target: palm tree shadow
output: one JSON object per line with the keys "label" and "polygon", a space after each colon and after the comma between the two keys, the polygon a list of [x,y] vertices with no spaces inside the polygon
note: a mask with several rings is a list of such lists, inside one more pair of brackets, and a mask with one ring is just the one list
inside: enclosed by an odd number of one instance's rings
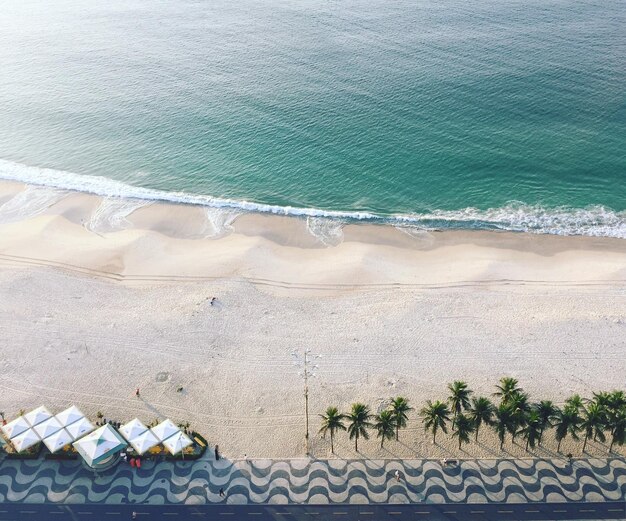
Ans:
{"label": "palm tree shadow", "polygon": [[485,452],[494,457],[498,457],[500,456],[502,452],[499,448],[494,450],[491,446],[486,445],[482,442],[479,440],[474,442],[479,448]]}

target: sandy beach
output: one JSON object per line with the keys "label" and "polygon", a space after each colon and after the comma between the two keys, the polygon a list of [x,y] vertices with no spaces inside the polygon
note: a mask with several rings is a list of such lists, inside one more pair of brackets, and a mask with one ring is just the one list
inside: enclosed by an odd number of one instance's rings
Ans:
{"label": "sandy beach", "polygon": [[[34,190],[42,197],[39,210],[18,205],[28,186],[0,182],[0,409],[11,419],[22,408],[45,404],[53,409],[75,404],[94,417],[97,411],[122,422],[136,416],[147,422],[160,416],[189,422],[229,457],[299,457],[304,455],[303,385],[289,353],[307,348],[322,356],[316,378],[310,384],[312,455],[327,458],[330,444],[317,436],[318,416],[329,404],[345,409],[360,400],[377,412],[392,396],[405,395],[417,410],[428,399],[445,399],[447,382],[464,378],[478,395],[490,395],[497,380],[505,374],[516,377],[533,398],[562,402],[569,394],[624,388],[626,377],[626,240],[487,232],[428,232],[365,224],[328,227],[327,223],[282,216],[207,211],[200,207],[158,203],[121,207],[93,195]],[[434,446],[413,411],[399,442],[391,442],[381,451],[375,438],[359,446],[363,457],[498,456],[496,437],[487,432],[459,453],[454,440],[443,435]],[[340,434],[335,444],[338,457],[357,457],[346,435]],[[553,455],[557,444],[551,439],[529,455]],[[524,456],[523,447],[508,442],[502,455]],[[605,455],[606,446],[590,441],[588,454]],[[579,454],[582,443],[567,441],[562,451]]]}

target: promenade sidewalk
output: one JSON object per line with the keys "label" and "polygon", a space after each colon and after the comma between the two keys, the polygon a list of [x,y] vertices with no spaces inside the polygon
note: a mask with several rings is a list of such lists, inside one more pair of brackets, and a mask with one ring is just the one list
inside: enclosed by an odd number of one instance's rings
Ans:
{"label": "promenade sidewalk", "polygon": [[[192,462],[145,462],[140,470],[123,463],[109,471],[97,476],[80,461],[8,460],[0,461],[0,502],[106,503],[197,504],[227,502],[231,504],[274,503],[357,503],[530,502],[609,501],[622,500],[626,495],[626,463],[622,458],[602,459],[547,460],[463,460],[454,465],[443,465],[439,460],[258,460],[236,461],[204,459]],[[226,498],[219,497],[220,488],[226,493]],[[401,478],[396,480],[396,470]]]}

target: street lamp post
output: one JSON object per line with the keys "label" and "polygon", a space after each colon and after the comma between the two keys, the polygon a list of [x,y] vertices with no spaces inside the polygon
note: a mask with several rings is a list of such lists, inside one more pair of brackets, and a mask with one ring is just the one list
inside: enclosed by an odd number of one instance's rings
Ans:
{"label": "street lamp post", "polygon": [[321,358],[321,355],[313,354],[309,348],[306,348],[301,354],[295,350],[291,353],[294,360],[294,365],[300,368],[299,374],[302,378],[304,382],[305,415],[305,435],[306,455],[308,456],[310,452],[309,425],[309,413],[308,396],[309,392],[308,385],[308,381],[310,377],[314,377],[317,375],[312,371],[319,366],[312,364],[315,359]]}

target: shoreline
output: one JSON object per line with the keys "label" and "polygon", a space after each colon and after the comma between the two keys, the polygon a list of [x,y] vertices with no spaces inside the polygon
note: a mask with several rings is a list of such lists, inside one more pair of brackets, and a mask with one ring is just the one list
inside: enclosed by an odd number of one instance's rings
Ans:
{"label": "shoreline", "polygon": [[[459,283],[560,283],[589,284],[597,281],[626,284],[626,240],[578,236],[563,236],[497,231],[405,231],[392,226],[362,223],[345,225],[331,230],[332,243],[322,232],[314,236],[308,219],[253,213],[219,215],[213,220],[222,221],[220,230],[215,230],[205,208],[180,204],[154,203],[130,209],[113,207],[108,218],[118,218],[117,228],[107,229],[106,214],[102,229],[88,229],[103,199],[89,194],[70,192],[30,219],[0,225],[0,252],[6,262],[45,264],[130,281],[153,277],[197,280],[239,276],[249,280],[272,281],[286,285],[318,286],[322,288],[361,287],[384,285],[432,286]],[[26,189],[20,183],[0,183],[0,205]]]}
{"label": "shoreline", "polygon": [[[302,382],[292,364],[290,351],[307,347],[324,356],[310,395],[312,455],[323,458],[330,445],[318,437],[319,415],[331,404],[347,411],[352,402],[363,401],[375,412],[392,396],[405,395],[414,406],[402,443],[392,442],[381,451],[374,436],[356,453],[345,435],[335,442],[339,458],[473,457],[553,457],[556,451],[553,440],[528,455],[520,446],[508,443],[502,453],[492,432],[460,453],[449,435],[433,446],[416,415],[427,399],[446,399],[448,382],[464,378],[478,395],[490,396],[499,377],[515,376],[534,399],[552,399],[559,403],[575,392],[589,397],[592,392],[623,387],[626,368],[626,240],[488,232],[427,232],[413,236],[392,227],[362,224],[343,226],[341,242],[329,247],[307,229],[307,220],[247,213],[226,224],[221,237],[211,239],[206,212],[197,207],[157,204],[140,207],[126,217],[131,228],[96,232],[87,228],[102,201],[99,197],[73,193],[60,198],[36,216],[0,225],[0,407],[11,418],[20,410],[44,404],[55,409],[74,404],[93,417],[99,409],[118,420],[166,418],[189,422],[229,457],[291,458],[303,455]],[[0,205],[22,191],[24,185],[0,183]],[[594,442],[588,448],[589,455],[604,457],[607,447]],[[566,439],[562,450],[579,456],[580,443]],[[122,215],[127,209],[115,207],[100,215]],[[142,400],[133,395],[140,386]]]}

